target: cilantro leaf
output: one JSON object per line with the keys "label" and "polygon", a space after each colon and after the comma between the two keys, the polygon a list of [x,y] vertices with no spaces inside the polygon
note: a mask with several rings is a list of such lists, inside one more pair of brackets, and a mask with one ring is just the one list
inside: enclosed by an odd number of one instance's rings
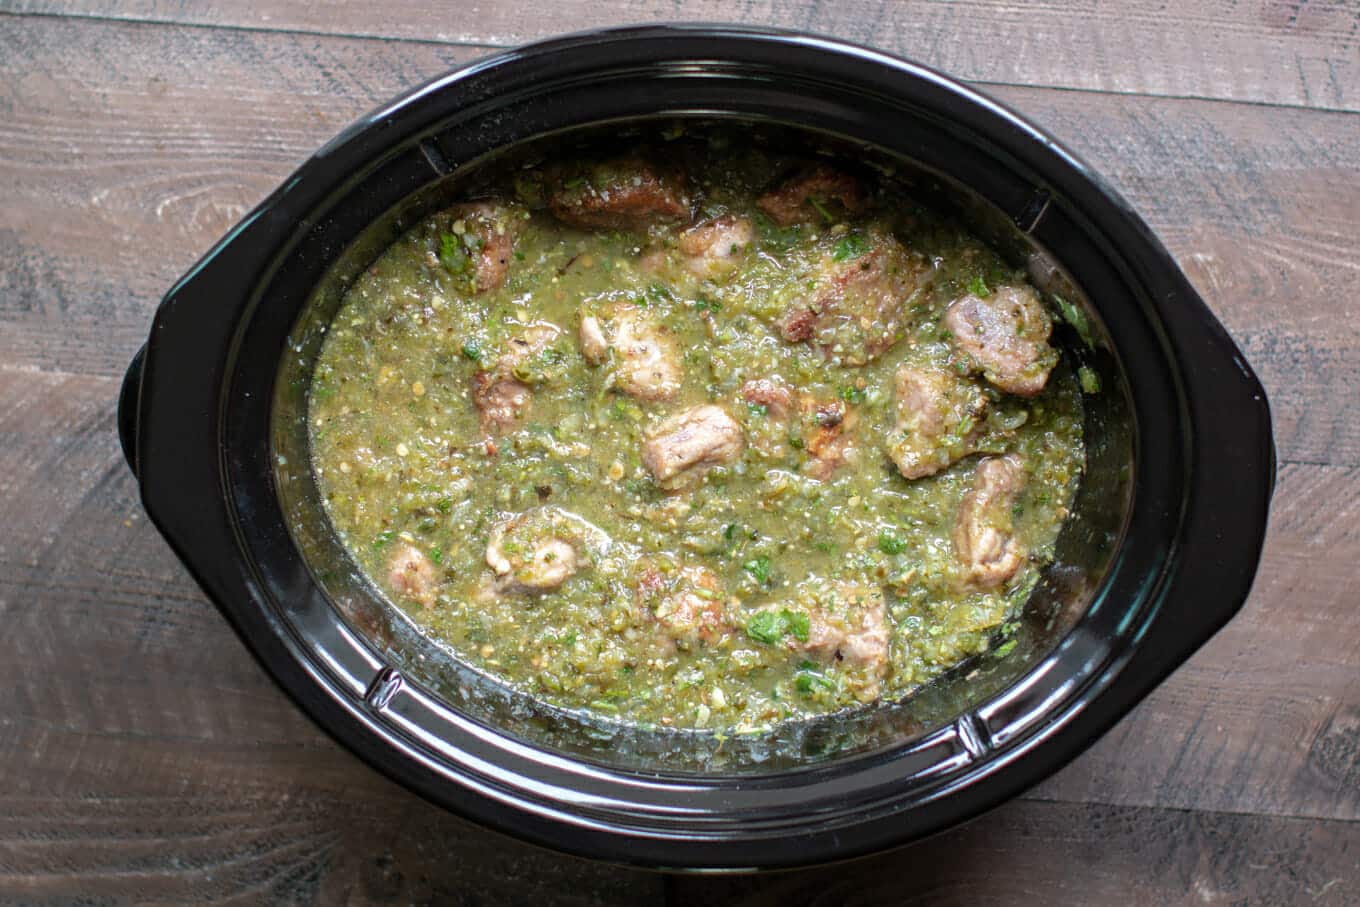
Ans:
{"label": "cilantro leaf", "polygon": [[832,257],[834,261],[844,261],[857,259],[869,251],[870,243],[867,237],[860,233],[850,232],[840,237],[833,246]]}
{"label": "cilantro leaf", "polygon": [[754,579],[763,586],[769,582],[771,573],[771,564],[769,556],[761,555],[743,564],[743,569]]}
{"label": "cilantro leaf", "polygon": [[892,555],[900,554],[907,549],[907,543],[903,540],[891,532],[886,530],[879,533],[877,544],[879,550],[885,554]]}

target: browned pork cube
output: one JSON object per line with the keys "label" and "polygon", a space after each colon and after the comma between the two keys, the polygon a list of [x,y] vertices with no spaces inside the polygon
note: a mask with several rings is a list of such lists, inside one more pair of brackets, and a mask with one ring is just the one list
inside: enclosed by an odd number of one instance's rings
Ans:
{"label": "browned pork cube", "polygon": [[549,208],[560,221],[582,229],[644,230],[653,225],[687,223],[692,219],[691,200],[687,192],[683,175],[676,170],[660,166],[642,157],[627,157],[567,169],[557,181],[548,199]]}
{"label": "browned pork cube", "polygon": [[807,291],[791,302],[776,325],[787,342],[805,342],[822,350],[829,360],[844,365],[858,366],[869,363],[888,350],[903,337],[907,328],[908,302],[928,278],[931,265],[920,255],[907,251],[889,232],[871,230],[850,233],[829,244]]}
{"label": "browned pork cube", "polygon": [[1003,391],[1031,398],[1042,390],[1059,356],[1047,341],[1052,329],[1051,320],[1035,292],[1027,286],[1000,286],[984,297],[968,294],[951,303],[945,313],[944,324],[951,333],[954,347],[991,383]]}
{"label": "browned pork cube", "polygon": [[1013,508],[1026,483],[1026,475],[1021,461],[1013,455],[983,459],[978,465],[970,491],[963,498],[955,523],[953,538],[956,553],[966,572],[968,584],[979,588],[993,588],[1003,585],[1020,570],[1026,555],[1012,531]]}
{"label": "browned pork cube", "polygon": [[644,309],[630,303],[621,303],[609,307],[597,315],[588,314],[581,316],[580,343],[583,356],[590,364],[598,365],[605,361],[611,349],[615,355],[614,385],[622,392],[643,400],[656,401],[672,399],[680,390],[683,379],[683,369],[679,352],[668,330]]}
{"label": "browned pork cube", "polygon": [[642,446],[642,462],[663,488],[678,488],[698,481],[714,467],[732,462],[740,456],[744,446],[741,428],[724,409],[715,405],[702,405],[670,417],[649,433]]}
{"label": "browned pork cube", "polygon": [[987,407],[987,396],[975,382],[944,369],[916,367],[904,364],[895,373],[896,420],[888,444],[889,453],[902,475],[909,480],[934,474],[973,452],[981,429],[981,421]]}
{"label": "browned pork cube", "polygon": [[867,206],[867,196],[859,181],[844,172],[823,164],[816,164],[804,169],[757,199],[756,206],[780,227],[802,222],[821,222],[826,215],[856,214]]}

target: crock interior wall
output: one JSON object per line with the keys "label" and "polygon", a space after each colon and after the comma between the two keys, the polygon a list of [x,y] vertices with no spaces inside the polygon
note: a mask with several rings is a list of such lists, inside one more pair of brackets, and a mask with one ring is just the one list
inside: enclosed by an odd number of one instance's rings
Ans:
{"label": "crock interior wall", "polygon": [[[423,634],[362,575],[331,529],[310,470],[304,397],[325,333],[351,283],[397,237],[430,213],[509,168],[575,150],[605,132],[615,147],[621,139],[619,123],[536,139],[497,153],[413,194],[373,224],[338,255],[299,318],[277,379],[273,423],[277,490],[296,543],[316,581],[349,624],[385,662],[457,710],[535,744],[618,768],[745,771],[799,766],[899,745],[951,720],[1012,683],[1058,644],[1089,604],[1116,548],[1127,514],[1132,476],[1133,434],[1125,381],[1097,313],[1061,268],[1061,250],[1041,250],[1000,211],[956,182],[880,149],[791,127],[758,126],[764,139],[778,134],[778,148],[802,145],[838,155],[854,168],[870,163],[889,170],[915,198],[961,219],[1018,267],[1027,267],[1038,285],[1077,304],[1085,312],[1093,342],[1089,347],[1072,327],[1060,323],[1054,333],[1070,366],[1085,364],[1100,376],[1103,391],[1085,398],[1086,469],[1072,513],[1059,538],[1056,561],[1044,573],[1022,614],[1013,647],[1003,656],[994,651],[964,663],[900,702],[785,725],[768,734],[722,739],[711,734],[630,728],[547,706],[466,665]],[[638,123],[635,137],[650,135],[656,124]]]}

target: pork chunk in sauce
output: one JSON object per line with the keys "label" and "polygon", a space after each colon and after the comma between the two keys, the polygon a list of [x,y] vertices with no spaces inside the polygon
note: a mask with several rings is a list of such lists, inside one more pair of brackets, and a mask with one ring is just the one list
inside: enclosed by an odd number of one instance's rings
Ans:
{"label": "pork chunk in sauce", "polygon": [[413,545],[403,542],[394,549],[387,562],[387,578],[389,585],[399,596],[424,606],[430,606],[434,601],[437,583],[437,572],[434,564],[427,555]]}
{"label": "pork chunk in sauce", "polygon": [[859,214],[867,207],[868,197],[861,183],[850,175],[825,164],[816,164],[804,168],[756,200],[756,206],[779,226],[787,226],[798,223],[819,223],[838,216]]}
{"label": "pork chunk in sauce", "polygon": [[685,258],[685,267],[697,277],[713,280],[721,279],[739,267],[747,250],[754,238],[754,227],[748,218],[727,214],[700,223],[680,233],[677,240],[678,249]]}
{"label": "pork chunk in sauce", "polygon": [[622,392],[645,401],[661,401],[673,399],[682,386],[684,375],[679,351],[668,330],[644,309],[630,303],[612,305],[600,314],[583,314],[580,328],[580,343],[582,355],[591,365],[599,365],[605,362],[611,349],[614,354],[614,386]]}
{"label": "pork chunk in sauce", "polygon": [[507,277],[515,239],[524,224],[523,209],[493,201],[478,201],[461,204],[449,209],[451,233],[444,234],[440,255],[441,263],[452,272],[471,275],[476,294],[482,294],[503,286]]}
{"label": "pork chunk in sauce", "polygon": [[548,207],[559,220],[577,228],[591,230],[645,230],[653,225],[688,223],[692,216],[692,202],[687,190],[683,174],[676,168],[660,165],[644,157],[624,157],[592,164],[569,167],[561,175],[548,198]]}
{"label": "pork chunk in sauce", "polygon": [[665,420],[649,432],[642,446],[642,462],[662,488],[678,488],[700,481],[712,468],[730,463],[741,454],[744,444],[741,426],[723,409],[715,405],[703,405],[682,412]]}
{"label": "pork chunk in sauce", "polygon": [[776,324],[782,338],[791,343],[805,342],[821,350],[830,361],[844,365],[861,366],[871,362],[892,348],[905,334],[909,321],[909,306],[929,278],[931,266],[921,255],[907,250],[891,233],[874,227],[852,232],[827,243],[815,272],[809,277],[807,290],[795,296]]}
{"label": "pork chunk in sauce", "polygon": [[953,540],[956,553],[965,571],[967,582],[977,588],[996,588],[1014,577],[1024,562],[1026,552],[1013,534],[1013,509],[1026,483],[1026,473],[1020,460],[1013,455],[985,458],[978,464],[971,489],[964,496],[954,525]]}
{"label": "pork chunk in sauce", "polygon": [[982,420],[987,408],[987,396],[976,383],[943,369],[922,368],[904,364],[895,372],[894,389],[895,422],[889,440],[888,451],[899,471],[905,478],[913,480],[934,474],[973,452],[982,430]]}
{"label": "pork chunk in sauce", "polygon": [[645,618],[655,621],[664,636],[676,644],[686,647],[700,642],[710,645],[731,632],[732,628],[725,615],[723,587],[720,580],[712,571],[700,566],[687,566],[668,572],[648,563],[640,572],[636,586],[637,603]]}
{"label": "pork chunk in sauce", "polygon": [[837,661],[855,669],[860,676],[856,683],[855,695],[862,702],[879,698],[881,683],[888,672],[891,631],[885,596],[880,588],[843,581],[814,592],[809,609],[809,633],[805,642],[790,636],[788,645],[823,662]]}
{"label": "pork chunk in sauce", "polygon": [[483,432],[493,435],[501,434],[516,426],[528,414],[533,394],[533,384],[539,383],[544,375],[545,358],[552,359],[557,357],[547,355],[564,332],[555,325],[547,322],[539,322],[525,327],[513,335],[489,368],[480,370],[473,374],[471,392],[473,404],[478,413]]}
{"label": "pork chunk in sauce", "polygon": [[756,419],[748,434],[749,443],[768,457],[782,457],[790,445],[806,453],[803,473],[821,481],[829,479],[837,468],[854,462],[858,456],[855,431],[857,416],[842,400],[819,398],[812,394],[798,391],[780,377],[751,379],[739,391],[741,399],[753,409]]}
{"label": "pork chunk in sauce", "polygon": [[585,567],[583,559],[592,541],[599,547],[598,531],[582,521],[553,507],[543,507],[499,519],[490,531],[484,560],[493,572],[496,592],[536,595],[555,590]]}
{"label": "pork chunk in sauce", "polygon": [[1052,327],[1051,320],[1037,294],[1030,287],[1000,286],[983,298],[970,293],[956,300],[945,310],[944,323],[951,335],[954,347],[976,371],[980,371],[988,381],[1003,391],[1030,398],[1042,391],[1058,356],[1048,342]]}

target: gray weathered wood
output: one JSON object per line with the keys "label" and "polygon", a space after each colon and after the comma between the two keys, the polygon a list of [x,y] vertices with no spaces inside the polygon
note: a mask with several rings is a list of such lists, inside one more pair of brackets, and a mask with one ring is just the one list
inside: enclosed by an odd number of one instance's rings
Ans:
{"label": "gray weathered wood", "polygon": [[[1359,8],[1354,2],[1051,4],[869,2],[663,6],[639,0],[609,7],[570,0],[531,12],[499,2],[466,7],[340,2],[312,8],[268,1],[218,6],[169,0],[0,0],[0,10],[35,9],[38,15],[0,14],[0,427],[0,651],[8,680],[0,722],[0,903],[781,903],[1107,903],[1360,904],[1360,491],[1360,116],[1330,111],[1360,105]],[[310,724],[251,659],[140,512],[135,483],[120,459],[113,418],[119,376],[168,285],[311,151],[372,105],[495,45],[606,22],[702,17],[788,24],[869,41],[982,81],[1088,158],[1147,216],[1263,376],[1273,403],[1283,465],[1259,581],[1241,615],[1090,751],[1026,796],[966,826],[902,852],[827,869],[753,879],[673,879],[569,859],[488,833],[431,807],[370,770]]]}
{"label": "gray weathered wood", "polygon": [[[371,105],[466,58],[465,49],[406,43],[397,51],[379,41],[22,17],[0,33],[0,80],[11,115],[0,123],[0,183],[12,187],[0,220],[0,254],[15,264],[0,275],[0,361],[58,370],[117,374],[143,339],[156,301],[174,279],[313,150]],[[1360,320],[1338,316],[1337,300],[1349,300],[1360,285],[1360,116],[1226,104],[1011,88],[996,93],[1068,142],[1120,188],[1158,231],[1258,368],[1275,405],[1280,453],[1287,460],[1355,465],[1360,459]]]}
{"label": "gray weathered wood", "polygon": [[771,0],[683,0],[679,2],[566,0],[527,9],[512,4],[444,5],[407,0],[378,4],[352,0],[310,5],[274,0],[244,5],[185,0],[2,0],[0,8],[64,15],[404,39],[481,46],[506,46],[578,30],[624,24],[683,21],[734,22],[828,34],[915,59],[965,79],[994,84],[1037,85],[1094,91],[1205,98],[1347,110],[1360,109],[1360,7],[1348,0],[1338,2],[1149,0],[1117,3],[1017,3],[995,0],[912,2],[882,0],[782,3]]}
{"label": "gray weathered wood", "polygon": [[939,907],[993,907],[997,905],[1228,905],[1345,905],[1360,901],[1360,833],[1354,823],[1305,821],[1219,813],[1018,801],[1002,807],[975,822],[904,850],[841,866],[762,877],[676,879],[671,886],[671,902],[689,907],[736,904],[742,907],[784,907],[791,904],[834,905],[894,904]]}

